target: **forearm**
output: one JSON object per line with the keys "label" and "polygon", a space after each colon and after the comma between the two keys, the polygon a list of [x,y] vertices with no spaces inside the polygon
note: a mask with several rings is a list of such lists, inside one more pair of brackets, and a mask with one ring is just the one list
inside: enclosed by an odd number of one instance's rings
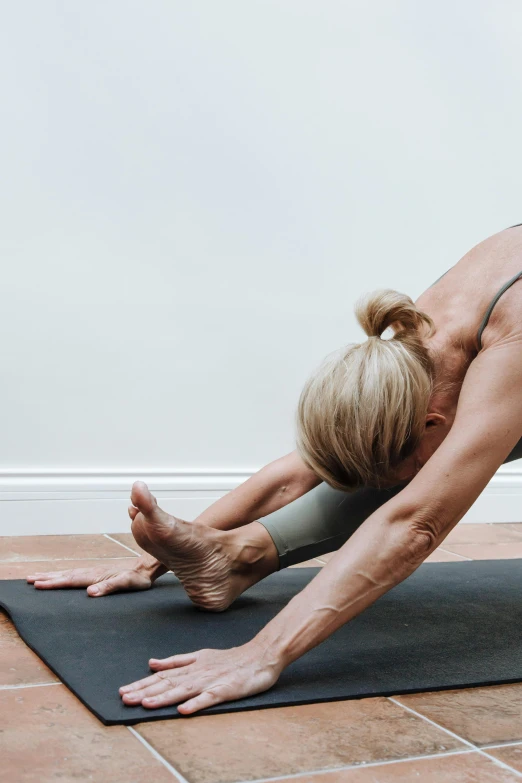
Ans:
{"label": "forearm", "polygon": [[386,592],[413,573],[435,546],[423,535],[417,534],[413,525],[403,521],[389,521],[378,511],[367,520],[334,556],[301,593],[294,597],[284,609],[252,640],[251,644],[259,649],[266,660],[283,668],[323,641],[339,628],[373,603]]}
{"label": "forearm", "polygon": [[214,503],[194,520],[194,524],[201,524],[223,530],[231,530],[259,519],[281,508],[301,496],[321,482],[303,463],[295,452],[294,452],[267,465],[242,484]]}

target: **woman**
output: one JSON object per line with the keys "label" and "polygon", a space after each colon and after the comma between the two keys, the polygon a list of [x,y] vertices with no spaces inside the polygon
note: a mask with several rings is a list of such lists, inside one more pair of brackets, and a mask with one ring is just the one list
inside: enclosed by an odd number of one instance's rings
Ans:
{"label": "woman", "polygon": [[[89,595],[100,596],[123,589],[145,589],[168,568],[176,573],[193,602],[208,610],[223,611],[246,589],[275,570],[336,549],[336,554],[316,576],[252,641],[231,650],[203,650],[149,662],[154,674],[120,689],[124,703],[152,708],[174,704],[186,715],[225,701],[241,698],[270,688],[287,665],[311,649],[409,575],[433,552],[468,510],[502,463],[522,456],[522,287],[514,283],[522,278],[522,228],[514,227],[496,234],[474,248],[414,302],[392,290],[376,292],[357,305],[357,316],[369,340],[348,346],[330,356],[303,389],[298,410],[298,450],[269,465],[208,509],[192,524],[163,513],[144,484],[137,482],[132,489],[130,513],[135,540],[150,554],[139,558],[134,568],[115,573],[99,568],[27,577],[38,589],[87,586]],[[394,335],[388,340],[381,336],[389,326]]]}

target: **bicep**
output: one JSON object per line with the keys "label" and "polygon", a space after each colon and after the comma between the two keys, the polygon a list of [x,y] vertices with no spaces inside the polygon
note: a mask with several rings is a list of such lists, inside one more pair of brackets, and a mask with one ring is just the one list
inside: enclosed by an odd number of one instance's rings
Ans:
{"label": "bicep", "polygon": [[438,540],[442,539],[470,508],[522,436],[522,353],[519,345],[496,345],[478,356],[470,366],[463,384],[454,423],[447,437],[410,483],[390,503],[396,505],[399,516],[410,518],[430,527]]}

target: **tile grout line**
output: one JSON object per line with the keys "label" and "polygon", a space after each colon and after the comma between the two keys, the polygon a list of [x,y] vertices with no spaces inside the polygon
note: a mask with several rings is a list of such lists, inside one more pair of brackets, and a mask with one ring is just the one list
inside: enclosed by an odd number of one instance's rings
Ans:
{"label": "tile grout line", "polygon": [[[361,762],[345,766],[318,769],[274,777],[256,779],[252,779],[247,783],[277,783],[281,780],[297,780],[305,776],[314,775],[325,775],[342,772],[348,770],[356,770],[402,763],[412,761],[440,758],[450,756],[470,754],[474,752],[472,749],[464,749],[438,753],[392,759],[386,759],[382,761],[368,762]],[[243,779],[234,783],[244,783]]]}
{"label": "tile grout line", "polygon": [[446,553],[448,553],[468,561],[472,561],[473,559],[469,557],[450,551],[452,550],[445,549],[441,546],[437,548],[438,549]]}
{"label": "tile grout line", "polygon": [[[452,751],[433,754],[429,754],[371,762],[361,762],[350,765],[325,769],[309,770],[293,774],[266,778],[254,779],[250,783],[271,783],[271,781],[292,780],[312,774],[317,775],[323,775],[339,772],[346,770],[390,765],[412,761],[438,758],[456,755],[462,755],[475,752],[485,756],[498,765],[522,777],[515,769],[484,752],[485,749],[492,749],[522,745],[522,741],[514,741],[498,744],[490,744],[479,747],[468,741],[417,712],[388,696],[388,699],[404,709],[412,713],[458,739],[465,744],[469,745],[469,749],[461,750],[457,749]],[[146,740],[134,729],[130,726],[125,727],[178,779],[179,783],[189,783],[186,779]],[[9,690],[60,685],[64,685],[60,681],[48,683],[37,683],[6,686],[0,686],[0,690]]]}
{"label": "tile grout line", "polygon": [[389,701],[427,722],[463,743],[495,763],[497,765],[515,774],[518,778],[522,778],[522,774],[512,767],[487,753],[478,746],[467,740],[441,725],[437,723],[421,713],[420,713],[398,701],[393,697],[387,697]]}
{"label": "tile grout line", "polygon": [[484,749],[500,749],[506,747],[515,746],[520,745],[522,748],[522,740],[518,740],[514,741],[510,741],[503,743],[494,743],[492,744],[490,743],[480,746]]}
{"label": "tile grout line", "polygon": [[144,738],[131,726],[125,726],[147,749],[157,760],[161,762],[168,771],[181,783],[189,783],[183,775],[179,772]]}
{"label": "tile grout line", "polygon": [[55,682],[39,683],[33,683],[14,685],[1,685],[0,690],[22,689],[27,688],[41,687],[45,687],[57,685],[64,685],[60,680]]}
{"label": "tile grout line", "polygon": [[130,556],[122,556],[116,557],[87,557],[65,558],[59,558],[35,560],[22,560],[0,561],[0,566],[10,566],[23,564],[29,566],[33,563],[58,563],[84,561],[94,561],[117,560],[131,560]]}
{"label": "tile grout line", "polygon": [[129,547],[121,542],[113,538],[108,534],[104,533],[103,536],[115,543],[120,545],[122,547],[136,555],[139,556],[139,553]]}

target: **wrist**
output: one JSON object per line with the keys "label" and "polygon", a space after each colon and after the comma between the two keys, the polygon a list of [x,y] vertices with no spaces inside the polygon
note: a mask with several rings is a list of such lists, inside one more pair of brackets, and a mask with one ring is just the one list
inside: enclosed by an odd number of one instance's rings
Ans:
{"label": "wrist", "polygon": [[255,637],[243,646],[255,659],[259,661],[263,668],[267,668],[275,672],[278,677],[290,662],[285,654],[282,645],[278,644],[277,639],[272,639],[266,638],[262,631]]}
{"label": "wrist", "polygon": [[292,598],[285,608],[264,627],[259,632],[252,641],[263,653],[267,660],[274,661],[282,670],[326,638],[335,630],[328,621],[328,616],[332,608],[310,598],[302,592]]}

